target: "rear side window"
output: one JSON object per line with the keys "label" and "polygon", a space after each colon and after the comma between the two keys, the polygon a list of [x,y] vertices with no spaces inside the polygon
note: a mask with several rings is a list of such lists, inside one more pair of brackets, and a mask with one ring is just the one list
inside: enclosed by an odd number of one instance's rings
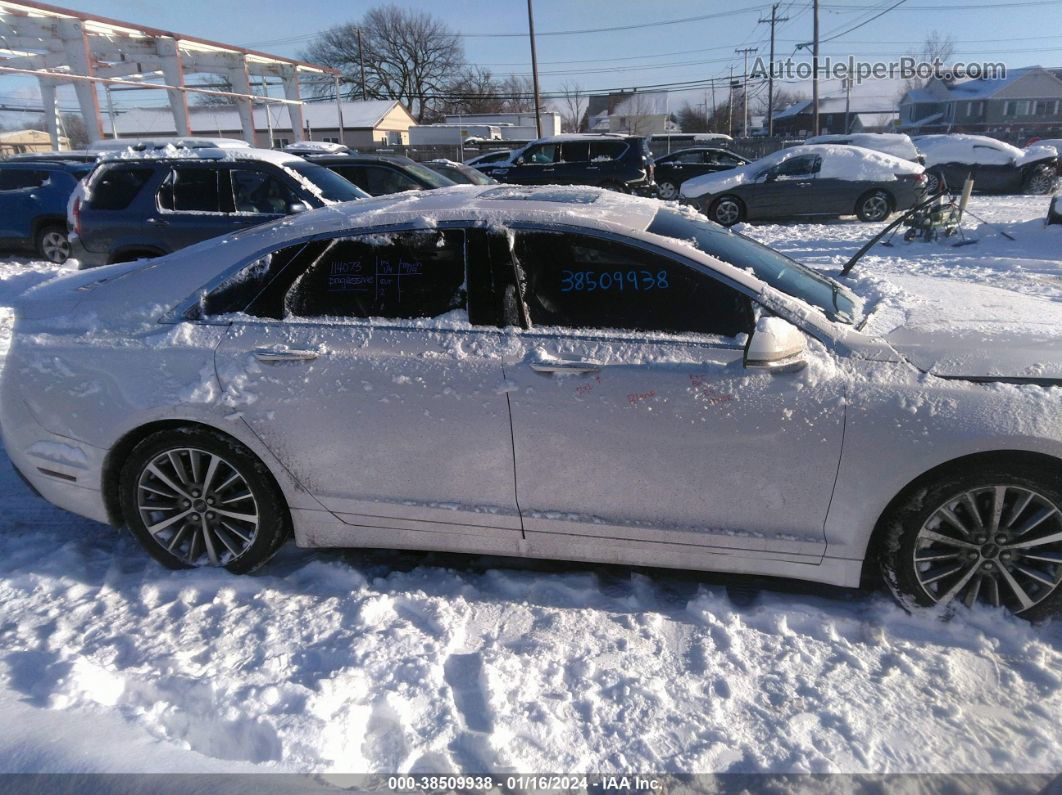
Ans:
{"label": "rear side window", "polygon": [[161,209],[178,212],[205,212],[210,213],[233,212],[232,195],[227,170],[207,168],[177,167],[172,170],[160,188],[158,198]]}
{"label": "rear side window", "polygon": [[616,140],[590,141],[589,158],[592,161],[606,161],[620,159],[627,149],[627,145],[625,142]]}
{"label": "rear side window", "polygon": [[589,147],[590,145],[588,141],[568,141],[561,144],[561,158],[563,162],[584,162],[589,160]]}
{"label": "rear side window", "polygon": [[636,331],[709,334],[730,337],[750,331],[753,317],[750,299],[728,286],[671,259],[625,245],[583,236],[544,232],[517,232],[514,252],[525,280],[524,298],[532,324],[585,329],[616,329]]}
{"label": "rear side window", "polygon": [[106,170],[92,185],[88,204],[92,209],[103,210],[122,210],[127,208],[153,174],[155,169],[149,167],[119,167]]}
{"label": "rear side window", "polygon": [[48,181],[50,172],[27,169],[5,169],[0,171],[0,191],[19,190],[40,187]]}

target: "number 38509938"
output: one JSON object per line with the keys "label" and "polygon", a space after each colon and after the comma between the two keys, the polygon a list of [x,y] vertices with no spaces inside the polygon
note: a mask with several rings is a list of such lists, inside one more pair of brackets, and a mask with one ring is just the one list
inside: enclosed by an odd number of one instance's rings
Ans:
{"label": "number 38509938", "polygon": [[655,273],[649,270],[628,269],[611,272],[581,271],[563,270],[561,274],[561,292],[580,292],[637,290],[644,291],[669,288],[668,273],[665,269]]}

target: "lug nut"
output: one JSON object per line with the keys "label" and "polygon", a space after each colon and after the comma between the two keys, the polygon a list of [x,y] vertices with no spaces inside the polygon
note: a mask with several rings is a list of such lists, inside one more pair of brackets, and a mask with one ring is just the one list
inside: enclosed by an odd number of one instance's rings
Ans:
{"label": "lug nut", "polygon": [[197,490],[192,490],[191,495],[192,493],[192,496],[197,498],[200,496],[200,492]]}
{"label": "lug nut", "polygon": [[191,504],[189,500],[185,500],[183,501],[182,502],[182,507],[187,508],[189,508]]}
{"label": "lug nut", "polygon": [[[975,543],[980,544],[984,544],[988,538],[982,535],[978,535],[973,539]],[[194,491],[193,494],[194,496]]]}
{"label": "lug nut", "polygon": [[214,520],[215,516],[212,512],[208,512],[205,517],[209,520]]}
{"label": "lug nut", "polygon": [[212,505],[215,503],[215,499],[212,497],[207,497],[206,500],[207,504]]}
{"label": "lug nut", "polygon": [[1002,552],[1000,556],[1002,560],[1008,561],[1012,559],[1012,554],[1009,552]]}
{"label": "lug nut", "polygon": [[1008,540],[1005,535],[1000,534],[995,537],[996,544],[1005,544]]}
{"label": "lug nut", "polygon": [[993,567],[993,563],[990,561],[986,561],[983,565],[983,569],[986,570],[991,570]]}

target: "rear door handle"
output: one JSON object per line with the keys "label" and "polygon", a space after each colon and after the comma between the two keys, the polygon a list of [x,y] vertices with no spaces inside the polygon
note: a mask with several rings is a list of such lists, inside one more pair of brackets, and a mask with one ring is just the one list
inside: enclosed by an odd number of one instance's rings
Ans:
{"label": "rear door handle", "polygon": [[597,372],[601,369],[601,365],[593,362],[577,361],[545,361],[541,362],[533,362],[529,365],[533,371],[546,374],[559,373],[590,373]]}
{"label": "rear door handle", "polygon": [[299,361],[308,361],[318,358],[320,352],[311,350],[300,350],[278,349],[259,348],[254,350],[254,355],[257,360],[268,363]]}

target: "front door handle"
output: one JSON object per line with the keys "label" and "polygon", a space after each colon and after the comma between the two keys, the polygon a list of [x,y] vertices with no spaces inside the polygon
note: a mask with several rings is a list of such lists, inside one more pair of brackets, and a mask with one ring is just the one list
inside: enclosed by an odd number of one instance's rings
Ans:
{"label": "front door handle", "polygon": [[593,362],[577,361],[545,361],[541,362],[533,362],[529,365],[533,371],[546,374],[559,373],[590,373],[597,372],[601,369],[601,365]]}
{"label": "front door handle", "polygon": [[320,352],[311,350],[300,350],[260,348],[254,350],[254,355],[257,360],[268,363],[299,361],[308,361],[318,358]]}
{"label": "front door handle", "polygon": [[168,226],[170,221],[163,219],[156,216],[146,218],[146,222],[147,224],[159,226]]}

